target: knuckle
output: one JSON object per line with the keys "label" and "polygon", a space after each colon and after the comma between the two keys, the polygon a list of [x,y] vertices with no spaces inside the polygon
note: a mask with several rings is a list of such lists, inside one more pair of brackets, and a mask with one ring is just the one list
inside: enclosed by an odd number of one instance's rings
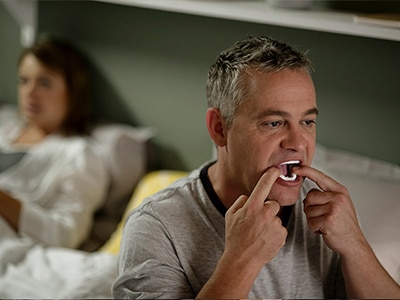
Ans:
{"label": "knuckle", "polygon": [[340,204],[346,203],[348,198],[346,194],[344,193],[338,193],[336,196],[336,202],[338,202]]}
{"label": "knuckle", "polygon": [[280,232],[280,241],[281,239],[280,247],[283,247],[285,245],[286,241],[286,240],[288,233],[286,229],[287,228],[282,227],[281,231]]}
{"label": "knuckle", "polygon": [[335,216],[331,214],[332,215],[328,215],[326,218],[325,223],[327,228],[333,228],[333,226],[335,226],[336,217]]}
{"label": "knuckle", "polygon": [[307,205],[316,201],[314,200],[316,199],[320,196],[322,192],[320,190],[316,189],[311,189],[307,194],[307,195],[303,202],[304,202],[305,205]]}
{"label": "knuckle", "polygon": [[319,227],[320,227],[317,223],[310,219],[309,219],[307,223],[308,223],[308,228],[309,226],[310,230],[314,232],[320,229]]}
{"label": "knuckle", "polygon": [[328,216],[333,216],[331,217],[338,215],[340,213],[341,209],[341,204],[337,202],[333,203],[331,203],[330,212]]}
{"label": "knuckle", "polygon": [[344,186],[338,183],[338,192],[345,195],[349,195],[349,193],[348,189]]}
{"label": "knuckle", "polygon": [[277,227],[279,228],[282,227],[282,221],[279,217],[275,216],[273,220],[273,224]]}
{"label": "knuckle", "polygon": [[320,190],[316,188],[312,188],[308,193],[308,196],[311,197],[315,197],[321,193],[321,190]]}
{"label": "knuckle", "polygon": [[278,203],[275,201],[273,200],[269,200],[264,203],[264,206],[267,212],[268,212],[275,215],[279,212],[280,207]]}
{"label": "knuckle", "polygon": [[286,238],[288,235],[288,230],[284,227],[282,225],[282,234],[285,241],[286,239]]}

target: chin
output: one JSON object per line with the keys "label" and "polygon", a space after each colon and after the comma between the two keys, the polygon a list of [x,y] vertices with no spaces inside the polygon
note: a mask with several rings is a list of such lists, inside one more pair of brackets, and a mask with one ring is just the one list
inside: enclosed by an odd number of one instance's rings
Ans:
{"label": "chin", "polygon": [[299,198],[301,185],[299,188],[298,186],[294,187],[286,187],[275,184],[272,189],[268,197],[270,199],[277,201],[280,205],[281,206],[287,206],[294,205],[297,201]]}

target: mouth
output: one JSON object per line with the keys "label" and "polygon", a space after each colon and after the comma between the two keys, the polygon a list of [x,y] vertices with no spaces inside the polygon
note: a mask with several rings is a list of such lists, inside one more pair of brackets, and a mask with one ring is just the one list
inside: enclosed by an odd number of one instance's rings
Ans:
{"label": "mouth", "polygon": [[35,114],[39,112],[40,110],[38,106],[37,105],[29,104],[25,106],[25,112],[32,114]]}
{"label": "mouth", "polygon": [[281,163],[278,167],[281,172],[280,178],[285,181],[292,182],[290,181],[294,181],[297,179],[297,175],[293,173],[293,167],[301,165],[299,160],[291,160]]}

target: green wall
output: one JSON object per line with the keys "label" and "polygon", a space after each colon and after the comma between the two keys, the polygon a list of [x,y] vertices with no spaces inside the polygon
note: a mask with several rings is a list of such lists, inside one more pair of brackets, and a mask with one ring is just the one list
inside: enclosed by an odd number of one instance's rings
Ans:
{"label": "green wall", "polygon": [[20,38],[20,33],[18,25],[16,21],[10,13],[5,8],[0,1],[0,102],[16,103],[16,85],[17,81],[16,68],[18,56],[22,49]]}
{"label": "green wall", "polygon": [[[399,123],[400,101],[400,42],[396,42],[264,25],[188,15],[91,1],[39,1],[39,32],[55,34],[73,40],[90,57],[94,76],[95,113],[100,117],[136,125],[153,126],[158,132],[155,139],[160,160],[159,168],[192,169],[211,157],[212,146],[205,125],[205,82],[207,71],[218,53],[239,39],[252,35],[269,35],[288,42],[304,50],[309,49],[309,54],[315,64],[316,71],[314,75],[320,112],[318,123],[318,141],[323,144],[393,162],[400,163]],[[17,34],[16,28],[11,28],[4,34],[3,23],[1,19],[0,38],[1,48],[6,46],[7,36]],[[8,84],[14,80],[14,71],[9,65],[0,71],[1,78]],[[0,90],[0,98],[11,98],[9,86]],[[13,50],[8,50],[7,60],[13,59]],[[5,13],[0,5],[0,16],[2,20]],[[8,20],[6,25],[13,27],[12,21]]]}

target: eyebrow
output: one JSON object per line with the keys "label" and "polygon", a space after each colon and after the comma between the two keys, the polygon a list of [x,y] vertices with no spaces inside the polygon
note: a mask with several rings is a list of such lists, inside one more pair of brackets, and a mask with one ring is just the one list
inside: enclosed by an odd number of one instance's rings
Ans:
{"label": "eyebrow", "polygon": [[[284,111],[270,109],[260,113],[257,118],[261,118],[271,116],[277,116],[288,117],[289,115],[289,113]],[[304,116],[313,115],[317,115],[318,117],[319,111],[315,106],[314,108],[307,110],[304,114]]]}
{"label": "eyebrow", "polygon": [[312,115],[314,114],[318,116],[319,112],[319,110],[315,107],[311,109],[305,112],[307,113],[303,114],[306,116],[308,115]]}

